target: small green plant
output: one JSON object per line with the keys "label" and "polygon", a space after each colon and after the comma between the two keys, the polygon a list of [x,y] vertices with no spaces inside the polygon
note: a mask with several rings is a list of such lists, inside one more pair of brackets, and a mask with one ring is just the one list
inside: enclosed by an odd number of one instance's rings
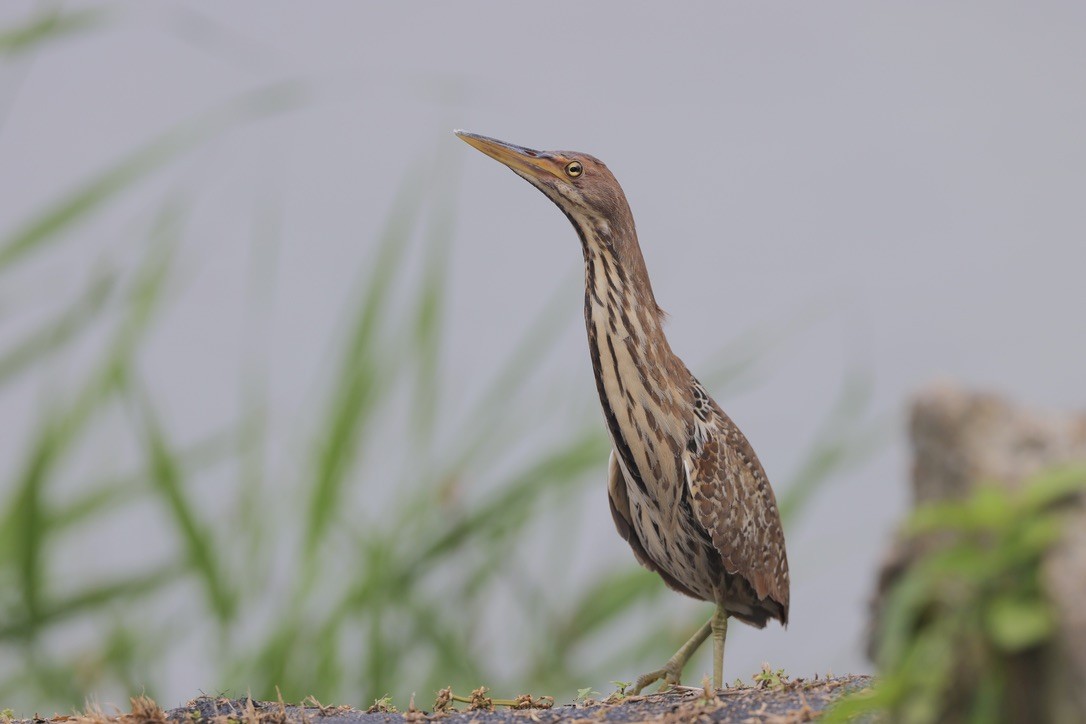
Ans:
{"label": "small green plant", "polygon": [[1055,617],[1041,583],[1042,557],[1060,536],[1065,508],[1060,503],[1086,490],[1086,469],[1056,471],[1033,479],[1016,492],[994,487],[982,488],[966,500],[918,508],[907,524],[907,534],[935,543],[929,552],[911,566],[890,591],[884,605],[877,640],[877,658],[882,675],[871,688],[846,696],[826,713],[825,722],[841,722],[858,715],[892,713],[894,720],[910,724],[960,720],[995,722],[1006,720],[1009,676],[1016,657],[1042,646],[1054,633]]}
{"label": "small green plant", "polygon": [[789,678],[784,669],[773,670],[771,666],[767,663],[763,663],[761,671],[753,675],[752,679],[756,688],[763,689],[774,689],[779,688],[785,684]]}
{"label": "small green plant", "polygon": [[367,713],[398,713],[398,709],[393,704],[393,699],[391,695],[386,694],[385,696],[375,699],[373,704],[368,708]]}
{"label": "small green plant", "polygon": [[575,701],[582,704],[587,703],[593,698],[601,695],[600,692],[596,691],[591,687],[585,687],[577,689],[577,694],[575,698]]}
{"label": "small green plant", "polygon": [[610,681],[616,687],[616,691],[611,694],[608,698],[614,700],[620,700],[625,698],[627,689],[632,685],[632,682],[619,680]]}

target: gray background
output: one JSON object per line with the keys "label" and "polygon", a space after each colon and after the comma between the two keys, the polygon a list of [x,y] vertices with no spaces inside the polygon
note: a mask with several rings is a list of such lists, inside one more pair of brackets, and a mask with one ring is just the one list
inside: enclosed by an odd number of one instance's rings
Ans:
{"label": "gray background", "polygon": [[[581,263],[570,225],[537,191],[451,136],[460,127],[535,147],[586,150],[607,162],[627,191],[672,345],[696,372],[728,341],[755,328],[788,329],[749,389],[719,400],[751,438],[772,479],[788,478],[849,374],[872,375],[875,418],[899,418],[909,393],[939,375],[1005,391],[1032,404],[1083,407],[1083,284],[1086,181],[1086,5],[1077,2],[493,3],[450,3],[271,2],[116,4],[111,25],[0,70],[0,91],[10,100],[0,127],[0,233],[10,230],[44,202],[174,124],[243,90],[277,79],[302,78],[317,89],[303,110],[223,135],[97,217],[87,243],[23,267],[0,283],[0,340],[19,337],[14,310],[46,311],[74,290],[96,258],[124,258],[133,220],[171,186],[198,191],[182,257],[184,278],[143,362],[176,436],[189,440],[236,415],[247,334],[243,289],[252,265],[252,217],[269,199],[282,206],[275,306],[259,333],[271,383],[273,433],[287,440],[308,422],[296,419],[326,370],[332,337],[397,187],[411,166],[441,154],[460,168],[445,350],[452,407],[479,389],[524,322]],[[859,649],[867,595],[881,549],[907,501],[907,459],[900,429],[892,444],[861,468],[840,477],[788,534],[794,580],[792,626],[760,632],[736,626],[729,641],[727,676],[748,675],[765,659],[796,674],[868,669]],[[42,370],[0,398],[0,470],[10,470],[35,412],[70,369]],[[570,325],[548,367],[579,396],[594,396],[580,320],[580,294],[572,292],[564,309]],[[584,514],[584,554],[595,566],[630,557],[609,521],[602,478]],[[134,522],[103,537],[71,570],[93,571],[97,560],[155,547],[154,535]],[[184,651],[168,689],[178,701],[216,685]],[[0,9],[4,25],[27,16],[34,3],[8,0]],[[660,604],[659,616],[671,616],[691,605],[672,597]],[[113,450],[108,440],[88,457],[108,462]]]}

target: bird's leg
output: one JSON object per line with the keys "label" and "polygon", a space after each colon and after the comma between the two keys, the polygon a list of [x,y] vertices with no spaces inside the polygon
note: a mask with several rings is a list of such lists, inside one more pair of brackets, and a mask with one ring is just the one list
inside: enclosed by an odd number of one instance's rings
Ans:
{"label": "bird's leg", "polygon": [[632,695],[638,694],[646,687],[657,681],[663,679],[666,684],[676,685],[680,683],[682,670],[687,662],[697,649],[710,635],[713,618],[698,629],[694,634],[668,661],[661,669],[640,676],[628,691]]}
{"label": "bird's leg", "polygon": [[710,622],[711,626],[714,646],[713,673],[713,688],[719,690],[722,686],[724,649],[728,623],[729,613],[719,604]]}

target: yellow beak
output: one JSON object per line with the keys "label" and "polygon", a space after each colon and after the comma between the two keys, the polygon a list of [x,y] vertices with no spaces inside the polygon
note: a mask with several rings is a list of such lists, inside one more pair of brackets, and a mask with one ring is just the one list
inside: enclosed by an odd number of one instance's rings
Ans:
{"label": "yellow beak", "polygon": [[519,174],[540,178],[544,173],[560,177],[560,169],[554,157],[546,153],[457,129],[455,134],[467,143],[483,153],[500,162]]}

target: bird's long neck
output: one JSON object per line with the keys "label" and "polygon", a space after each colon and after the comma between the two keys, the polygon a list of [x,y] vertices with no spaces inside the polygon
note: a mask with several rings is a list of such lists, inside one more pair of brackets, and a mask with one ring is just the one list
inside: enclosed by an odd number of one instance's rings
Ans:
{"label": "bird's long neck", "polygon": [[585,264],[585,317],[591,358],[601,404],[616,453],[632,481],[643,489],[645,479],[659,479],[661,460],[677,460],[686,431],[679,407],[690,389],[684,385],[685,368],[672,352],[662,330],[662,314],[657,306],[636,238],[609,237],[610,225],[576,225],[582,238]]}
{"label": "bird's long neck", "polygon": [[601,244],[591,239],[584,246],[585,276],[585,317],[590,340],[601,346],[621,345],[643,373],[646,366],[654,366],[671,352],[662,328],[660,311],[656,303],[639,249],[635,246],[616,252],[613,244]]}

